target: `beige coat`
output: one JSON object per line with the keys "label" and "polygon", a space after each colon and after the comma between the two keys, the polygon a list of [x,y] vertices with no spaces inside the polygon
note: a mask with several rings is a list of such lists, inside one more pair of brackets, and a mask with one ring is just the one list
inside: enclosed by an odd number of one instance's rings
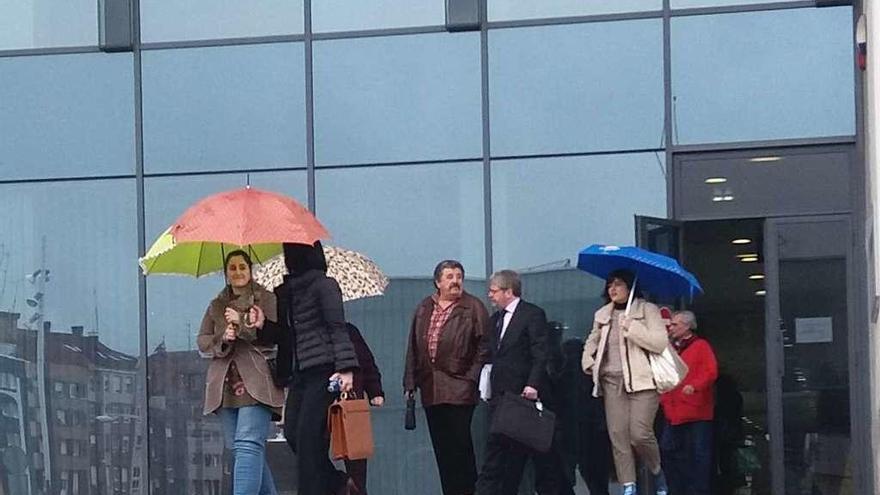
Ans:
{"label": "beige coat", "polygon": [[[230,363],[234,360],[248,393],[259,402],[271,407],[282,407],[284,400],[283,389],[276,387],[266,359],[274,356],[275,347],[251,343],[256,339],[258,330],[253,328],[240,327],[236,340],[232,342],[224,342],[222,338],[226,328],[225,310],[228,306],[242,312],[237,306],[242,304],[231,295],[227,286],[210,303],[203,318],[197,341],[199,350],[213,356],[208,368],[206,380],[204,413],[209,414],[216,411],[222,404],[224,383]],[[276,321],[276,300],[274,295],[254,283],[254,294],[253,303],[261,308],[269,320]]]}
{"label": "beige coat", "polygon": [[[629,393],[656,389],[646,352],[661,353],[668,345],[667,332],[658,307],[641,299],[634,299],[629,315],[633,319],[628,330],[620,330],[621,339],[618,344],[622,364],[625,389]],[[585,343],[582,358],[582,368],[585,373],[592,374],[594,384],[593,396],[598,398],[600,391],[600,378],[597,371],[601,369],[601,363],[604,355],[611,326],[611,318],[613,310],[613,303],[609,303],[596,311],[592,329]]]}

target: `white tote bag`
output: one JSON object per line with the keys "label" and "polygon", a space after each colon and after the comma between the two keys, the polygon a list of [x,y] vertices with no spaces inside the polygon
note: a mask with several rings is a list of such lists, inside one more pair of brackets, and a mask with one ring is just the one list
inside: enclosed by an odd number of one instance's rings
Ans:
{"label": "white tote bag", "polygon": [[671,346],[667,346],[662,353],[658,354],[657,353],[647,352],[648,358],[658,393],[665,393],[673,389],[681,383],[687,374],[688,370],[687,366],[677,353]]}

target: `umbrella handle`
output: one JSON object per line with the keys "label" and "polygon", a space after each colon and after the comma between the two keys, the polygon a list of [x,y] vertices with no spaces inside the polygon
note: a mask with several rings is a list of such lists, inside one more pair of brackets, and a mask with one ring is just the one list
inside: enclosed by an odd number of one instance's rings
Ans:
{"label": "umbrella handle", "polygon": [[636,289],[636,287],[638,280],[637,274],[633,281],[633,285],[630,289],[629,295],[625,312],[625,316],[629,315],[633,300]]}

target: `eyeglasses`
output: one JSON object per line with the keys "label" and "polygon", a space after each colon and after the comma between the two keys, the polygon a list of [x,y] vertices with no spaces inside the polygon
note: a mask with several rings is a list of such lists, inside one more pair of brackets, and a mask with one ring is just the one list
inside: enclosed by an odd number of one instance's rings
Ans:
{"label": "eyeglasses", "polygon": [[489,294],[496,294],[497,292],[501,292],[506,290],[508,289],[502,288],[489,288],[488,290]]}

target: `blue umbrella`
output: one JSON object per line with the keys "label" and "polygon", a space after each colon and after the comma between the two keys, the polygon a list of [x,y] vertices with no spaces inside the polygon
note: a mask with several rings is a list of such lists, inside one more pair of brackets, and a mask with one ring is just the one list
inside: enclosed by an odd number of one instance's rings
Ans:
{"label": "blue umbrella", "polygon": [[637,279],[636,284],[644,290],[654,295],[664,297],[674,297],[687,296],[692,298],[695,293],[703,293],[702,288],[694,275],[683,269],[675,259],[633,246],[617,246],[594,244],[579,252],[577,268],[604,279],[613,271],[623,269],[628,270],[635,274]]}

